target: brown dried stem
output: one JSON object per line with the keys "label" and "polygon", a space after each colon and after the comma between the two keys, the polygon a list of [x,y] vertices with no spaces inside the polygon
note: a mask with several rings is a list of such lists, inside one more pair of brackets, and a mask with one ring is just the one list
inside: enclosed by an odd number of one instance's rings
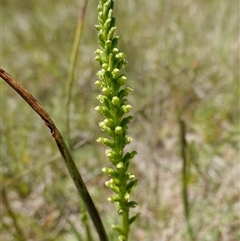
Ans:
{"label": "brown dried stem", "polygon": [[64,158],[65,164],[74,183],[82,199],[93,222],[98,233],[99,237],[101,241],[107,241],[108,239],[105,230],[98,212],[88,191],[78,170],[73,160],[66,144],[61,134],[57,128],[49,115],[32,95],[22,86],[11,77],[7,72],[0,68],[0,77],[14,89],[30,106],[43,120],[47,126],[50,130],[51,134],[55,141],[61,154]]}

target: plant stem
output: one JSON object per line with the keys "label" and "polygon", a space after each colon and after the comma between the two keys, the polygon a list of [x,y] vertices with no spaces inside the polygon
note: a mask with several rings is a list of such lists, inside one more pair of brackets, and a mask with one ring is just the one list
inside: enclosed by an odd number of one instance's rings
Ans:
{"label": "plant stem", "polygon": [[66,132],[66,141],[70,149],[71,149],[70,135],[70,107],[72,96],[72,89],[74,78],[74,72],[76,65],[77,57],[82,29],[83,24],[85,16],[88,0],[85,0],[84,4],[82,8],[81,13],[78,20],[77,27],[76,26],[74,41],[72,49],[70,61],[68,74],[68,78],[66,84]]}
{"label": "plant stem", "polygon": [[187,150],[188,150],[186,138],[186,128],[185,123],[184,121],[180,119],[179,121],[180,135],[181,152],[181,156],[183,161],[182,172],[182,193],[184,209],[185,218],[187,223],[188,232],[191,240],[193,241],[195,240],[194,237],[192,228],[190,224],[190,212],[188,196],[188,163]]}
{"label": "plant stem", "polygon": [[101,68],[97,73],[98,79],[95,83],[103,93],[97,96],[100,103],[95,109],[106,118],[103,121],[99,123],[101,130],[107,134],[109,138],[101,137],[96,141],[108,147],[106,151],[106,156],[114,168],[103,167],[102,171],[112,178],[109,181],[105,182],[106,186],[114,192],[114,196],[108,198],[109,201],[116,204],[118,211],[122,218],[121,227],[117,225],[113,225],[113,228],[119,233],[118,240],[121,241],[127,241],[129,236],[130,224],[136,219],[138,215],[129,218],[129,210],[136,207],[137,203],[131,200],[130,196],[132,189],[136,186],[138,181],[133,173],[128,172],[130,162],[137,153],[136,151],[126,152],[124,148],[133,140],[128,134],[128,126],[133,117],[128,114],[132,108],[126,97],[133,90],[129,87],[126,87],[127,76],[120,71],[127,64],[126,55],[118,49],[118,42],[120,37],[115,35],[115,31],[117,28],[115,25],[116,19],[114,16],[114,0],[100,0],[97,8],[98,14],[98,25],[95,26],[98,32],[98,40],[101,47],[95,51],[96,56],[95,58],[99,63]]}
{"label": "plant stem", "polygon": [[50,130],[51,134],[55,141],[57,145],[60,152],[64,158],[65,164],[72,179],[86,207],[93,222],[98,233],[99,237],[101,241],[107,241],[108,239],[100,217],[98,212],[88,191],[78,170],[73,160],[69,150],[61,134],[57,128],[49,115],[32,95],[23,87],[18,83],[6,72],[0,68],[0,77],[14,89],[30,106],[43,120],[47,126]]}
{"label": "plant stem", "polygon": [[81,220],[84,225],[86,237],[85,240],[88,241],[93,241],[93,239],[90,227],[89,226],[88,218],[86,208],[84,205],[81,205]]}
{"label": "plant stem", "polygon": [[126,241],[128,240],[129,231],[130,227],[129,222],[129,209],[128,209],[124,211],[122,215],[123,227],[123,232],[126,239]]}

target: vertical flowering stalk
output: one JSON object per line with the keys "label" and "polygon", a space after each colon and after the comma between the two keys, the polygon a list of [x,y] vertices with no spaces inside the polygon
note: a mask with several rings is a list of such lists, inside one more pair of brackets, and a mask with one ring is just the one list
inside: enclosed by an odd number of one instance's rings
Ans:
{"label": "vertical flowering stalk", "polygon": [[122,226],[113,225],[113,228],[119,232],[118,240],[122,241],[127,241],[131,223],[136,219],[137,215],[130,217],[129,213],[130,209],[136,207],[137,203],[130,200],[130,195],[132,188],[136,186],[138,181],[132,173],[128,172],[128,168],[131,160],[137,152],[136,151],[124,152],[125,146],[131,142],[132,138],[128,134],[128,125],[133,117],[127,114],[129,113],[132,107],[127,102],[126,96],[133,90],[125,85],[127,79],[126,75],[121,73],[121,68],[127,63],[125,54],[119,51],[118,47],[119,36],[115,36],[115,19],[113,16],[114,0],[99,0],[98,9],[98,18],[99,24],[95,26],[98,32],[98,37],[101,48],[95,51],[96,56],[95,59],[101,64],[101,70],[97,72],[98,79],[95,83],[103,93],[96,98],[101,102],[95,109],[101,113],[105,118],[99,125],[102,131],[106,133],[109,137],[101,137],[96,141],[108,147],[106,151],[106,156],[112,164],[114,168],[104,167],[103,172],[110,176],[110,180],[105,183],[107,187],[111,189],[116,194],[108,198],[109,201],[116,204],[118,209],[118,213],[122,216]]}

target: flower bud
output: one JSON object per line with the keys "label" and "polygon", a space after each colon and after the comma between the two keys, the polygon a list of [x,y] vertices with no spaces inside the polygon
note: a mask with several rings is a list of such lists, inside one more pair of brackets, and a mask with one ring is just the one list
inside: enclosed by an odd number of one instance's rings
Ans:
{"label": "flower bud", "polygon": [[95,110],[99,111],[102,115],[104,111],[104,107],[102,106],[98,106],[94,108],[96,109]]}
{"label": "flower bud", "polygon": [[127,56],[123,53],[122,52],[118,53],[117,57],[121,59],[125,59],[126,57]]}
{"label": "flower bud", "polygon": [[104,119],[104,121],[102,122],[104,122],[106,126],[111,127],[112,123],[113,123],[112,119],[107,118],[109,119]]}
{"label": "flower bud", "polygon": [[113,197],[109,197],[108,200],[109,201],[113,203],[115,202],[119,202],[120,200],[119,196],[111,196]]}
{"label": "flower bud", "polygon": [[[110,53],[111,49],[111,40],[107,40],[105,44],[105,51],[107,55]],[[105,70],[106,70],[106,69],[105,68]]]}
{"label": "flower bud", "polygon": [[124,105],[121,107],[122,109],[125,114],[130,112],[130,111],[132,108],[132,106],[130,105]]}
{"label": "flower bud", "polygon": [[119,235],[118,238],[119,241],[126,241],[126,237],[123,235]]}
{"label": "flower bud", "polygon": [[128,193],[127,192],[124,196],[125,201],[126,200],[129,200],[130,198],[130,194]]}
{"label": "flower bud", "polygon": [[111,25],[111,23],[112,19],[107,19],[104,24],[103,29],[107,32],[108,32]]}
{"label": "flower bud", "polygon": [[119,76],[118,81],[120,85],[124,85],[126,83],[127,79],[128,78],[124,75],[120,76],[120,78]]}
{"label": "flower bud", "polygon": [[101,137],[97,139],[97,143],[98,142],[111,148],[112,148],[114,144],[113,141],[109,140],[111,139]]}
{"label": "flower bud", "polygon": [[108,127],[105,125],[104,124],[101,128],[101,130],[106,132],[109,136],[112,136],[112,130]]}
{"label": "flower bud", "polygon": [[100,31],[101,27],[100,25],[94,25],[97,31]]}
{"label": "flower bud", "polygon": [[109,188],[117,194],[121,193],[120,192],[119,188],[113,185],[110,187]]}
{"label": "flower bud", "polygon": [[103,83],[102,81],[98,80],[94,83],[94,84],[98,86],[100,89],[102,87]]}
{"label": "flower bud", "polygon": [[123,213],[123,209],[119,209],[118,211],[118,215],[119,213],[120,215]]}
{"label": "flower bud", "polygon": [[133,140],[132,137],[128,136],[126,137],[125,138],[126,144],[128,144]]}
{"label": "flower bud", "polygon": [[115,54],[119,52],[118,48],[114,48],[113,50],[113,54],[114,52]]}
{"label": "flower bud", "polygon": [[108,19],[111,19],[113,16],[113,10],[111,8],[108,12]]}
{"label": "flower bud", "polygon": [[120,99],[116,96],[115,95],[112,99],[112,101],[111,101],[114,106],[117,106],[119,103]]}
{"label": "flower bud", "polygon": [[118,169],[122,169],[124,167],[124,163],[123,162],[119,162],[116,166]]}
{"label": "flower bud", "polygon": [[98,95],[97,98],[100,102],[100,103],[104,103],[104,98],[106,97],[102,95]]}
{"label": "flower bud", "polygon": [[103,169],[102,167],[102,172],[104,172],[106,174],[111,175],[115,174],[115,171],[111,168],[104,167]]}
{"label": "flower bud", "polygon": [[131,173],[126,173],[126,176],[128,176],[128,179],[131,180],[135,179],[135,175]]}
{"label": "flower bud", "polygon": [[115,162],[117,156],[116,152],[115,152],[111,150],[106,150],[106,152],[105,152],[108,159],[113,163],[114,163],[114,160]]}
{"label": "flower bud", "polygon": [[119,179],[116,178],[112,178],[109,180],[111,184],[118,186],[122,183],[120,182]]}
{"label": "flower bud", "polygon": [[133,89],[129,87],[126,87],[124,91],[125,96],[127,96],[131,91],[132,93]]}
{"label": "flower bud", "polygon": [[108,40],[112,40],[114,36],[114,33],[117,28],[118,27],[111,27],[111,28],[108,33],[107,38]]}
{"label": "flower bud", "polygon": [[103,51],[99,49],[98,49],[93,53],[99,55],[103,53]]}
{"label": "flower bud", "polygon": [[102,68],[107,71],[108,69],[108,65],[109,64],[105,63],[103,65],[102,63]]}
{"label": "flower bud", "polygon": [[115,126],[115,132],[117,135],[121,135],[123,132],[122,127],[121,126],[117,126],[116,128]]}
{"label": "flower bud", "polygon": [[103,79],[103,76],[105,72],[105,70],[101,69],[103,70],[99,70],[96,75],[99,76],[100,79]]}
{"label": "flower bud", "polygon": [[110,187],[111,183],[110,185],[110,181],[106,181],[105,184],[107,187]]}
{"label": "flower bud", "polygon": [[117,68],[115,68],[112,72],[114,78],[117,78],[119,76],[120,72],[121,71]]}
{"label": "flower bud", "polygon": [[94,58],[96,61],[100,61],[101,59],[101,57],[99,55]]}
{"label": "flower bud", "polygon": [[102,90],[103,94],[107,96],[109,96],[111,92],[109,88],[105,87],[103,87]]}

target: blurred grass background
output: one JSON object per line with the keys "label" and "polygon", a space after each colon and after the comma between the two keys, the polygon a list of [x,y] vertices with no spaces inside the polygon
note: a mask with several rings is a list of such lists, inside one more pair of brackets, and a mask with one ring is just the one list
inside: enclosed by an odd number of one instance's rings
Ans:
{"label": "blurred grass background", "polygon": [[[238,1],[192,0],[169,1],[163,0],[127,0],[115,2],[118,33],[121,37],[120,48],[128,57],[128,64],[125,71],[129,79],[128,85],[134,89],[129,99],[133,107],[134,120],[129,131],[134,140],[131,144],[131,149],[136,149],[139,153],[133,161],[131,170],[140,180],[133,199],[139,202],[139,207],[134,211],[141,212],[141,216],[132,227],[131,240],[156,241],[170,241],[189,240],[182,202],[181,185],[181,174],[182,162],[180,154],[178,118],[181,117],[187,124],[187,138],[193,157],[189,167],[189,197],[191,212],[190,220],[197,241],[236,241],[240,239],[239,222],[239,103],[239,22]],[[8,203],[26,240],[46,240],[73,241],[78,240],[69,221],[74,224],[80,235],[85,236],[80,214],[82,209],[77,192],[67,172],[62,159],[47,129],[39,118],[16,93],[1,80],[1,176]],[[83,1],[60,1],[34,0],[10,1],[2,0],[1,5],[2,22],[1,27],[2,43],[1,66],[33,94],[50,114],[60,130],[64,133],[64,92],[76,24]],[[111,165],[106,161],[103,147],[94,141],[102,134],[97,124],[103,118],[93,109],[98,103],[96,98],[98,91],[94,84],[99,66],[94,60],[94,51],[98,48],[97,33],[93,24],[97,24],[96,9],[98,1],[89,1],[80,46],[73,90],[73,99],[71,107],[71,137],[74,147],[73,156],[102,216],[107,231],[111,236],[110,240],[116,240],[110,224],[119,221],[114,206],[106,201],[111,192],[103,185],[107,178],[101,171],[102,167]],[[2,219],[2,241],[19,240],[13,220],[6,207],[6,200],[1,199]]]}

